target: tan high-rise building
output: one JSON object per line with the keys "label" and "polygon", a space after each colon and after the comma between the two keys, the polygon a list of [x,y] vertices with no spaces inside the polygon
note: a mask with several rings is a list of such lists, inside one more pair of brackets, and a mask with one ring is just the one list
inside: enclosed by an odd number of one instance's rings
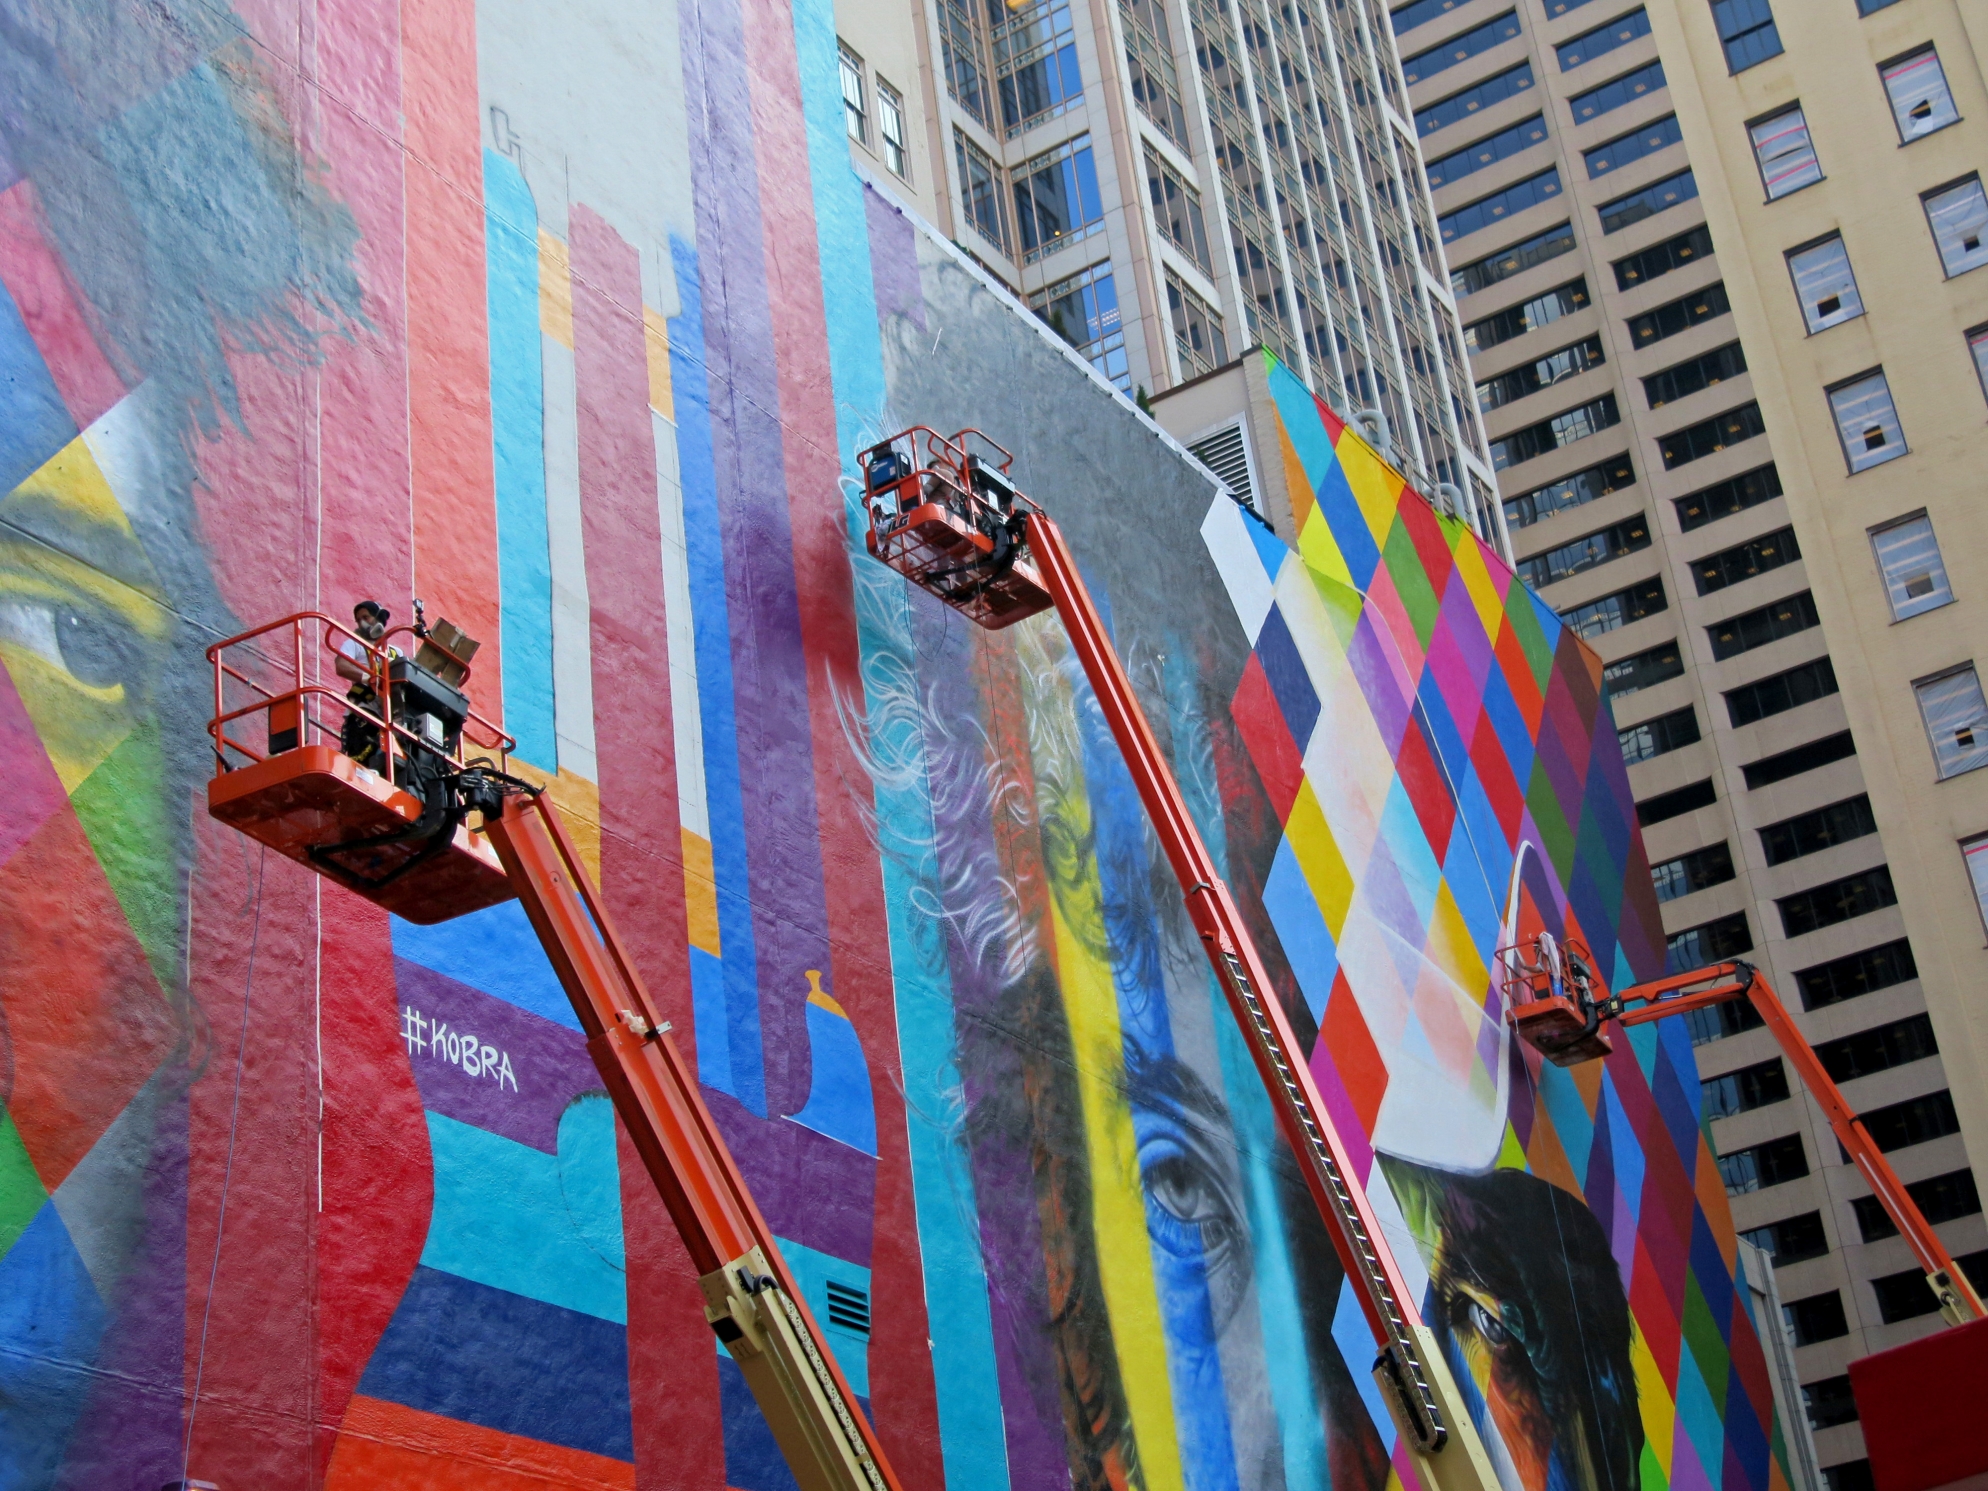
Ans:
{"label": "tan high-rise building", "polygon": [[[1851,661],[1891,620],[1865,529],[1929,506],[1924,494],[1854,519],[1869,602],[1857,610],[1828,539],[1812,540],[1801,512],[1839,502],[1814,468],[1820,451],[1847,482],[1822,389],[1884,362],[1874,350],[1802,375],[1818,409],[1808,424],[1774,412],[1780,378],[1755,350],[1765,274],[1760,257],[1712,203],[1708,91],[1727,94],[1734,194],[1759,211],[1746,120],[1797,97],[1792,83],[1740,94],[1773,63],[1729,78],[1713,12],[1742,59],[1767,48],[1765,0],[1408,0],[1391,13],[1519,570],[1603,655],[1677,968],[1741,953],[1765,970],[1959,1256],[1982,1253],[1988,1232],[1954,1113],[1968,1101],[1935,1052],[1927,1003],[1967,987],[1957,954],[1978,959],[1983,938],[1950,828],[1935,847],[1893,801],[1914,769],[1930,793],[1933,769],[1908,681],[1972,656],[1955,635],[1940,656],[1889,665],[1898,699],[1872,707],[1879,667]],[[1708,1114],[1739,1227],[1771,1252],[1820,1463],[1836,1491],[1852,1491],[1868,1473],[1845,1369],[1849,1359],[1937,1328],[1929,1290],[1765,1031],[1705,1018],[1695,1027]],[[1979,396],[1960,328],[1988,318],[1988,275],[1978,312],[1928,308],[1941,289],[1935,264],[1906,337],[1946,337],[1949,408]],[[1873,78],[1873,114],[1848,128],[1898,154],[1875,64],[1919,44],[1915,35],[1857,61]],[[1780,253],[1832,231],[1820,218],[1767,250],[1798,350],[1803,330]],[[1854,0],[1803,0],[1818,50],[1857,22]],[[1940,415],[1943,459],[1957,466],[1988,412],[1979,402],[1966,417]],[[1954,877],[1952,918],[1911,907],[1936,858]],[[1709,78],[1700,89],[1659,42],[1686,20]],[[1910,731],[1920,760],[1901,765],[1898,731]],[[1949,186],[1970,168],[1956,163],[1924,185]],[[1850,85],[1834,77],[1810,93],[1833,98]],[[1936,0],[1897,0],[1892,16]]]}

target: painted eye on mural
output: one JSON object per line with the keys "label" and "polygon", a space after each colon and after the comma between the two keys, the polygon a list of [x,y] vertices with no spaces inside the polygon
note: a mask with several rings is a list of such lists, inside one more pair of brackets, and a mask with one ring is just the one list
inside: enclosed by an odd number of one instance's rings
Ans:
{"label": "painted eye on mural", "polygon": [[0,598],[0,642],[23,650],[62,670],[87,688],[106,691],[118,687],[131,678],[134,646],[128,628],[94,609],[29,598]]}
{"label": "painted eye on mural", "polygon": [[1221,1174],[1192,1146],[1172,1137],[1157,1137],[1140,1146],[1140,1165],[1146,1197],[1149,1232],[1162,1247],[1178,1255],[1201,1255],[1212,1270],[1225,1262],[1230,1251],[1241,1244],[1240,1221]]}

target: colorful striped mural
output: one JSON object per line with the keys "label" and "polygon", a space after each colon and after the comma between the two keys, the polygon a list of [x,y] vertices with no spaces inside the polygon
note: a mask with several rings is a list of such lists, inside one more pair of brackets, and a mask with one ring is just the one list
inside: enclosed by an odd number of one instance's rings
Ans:
{"label": "colorful striped mural", "polygon": [[692,1269],[600,1086],[575,1019],[516,905],[416,928],[257,848],[205,816],[208,643],[289,611],[422,601],[482,639],[473,688],[560,804],[784,1251],[907,1487],[1414,1490],[1369,1378],[1366,1331],[1208,974],[1130,780],[1053,616],[981,634],[862,555],[853,453],[903,425],[982,426],[1016,451],[1019,484],[1058,514],[1496,1459],[1506,1491],[1784,1491],[1771,1402],[1683,1033],[1640,1029],[1601,1068],[1546,1069],[1507,1037],[1492,953],[1521,930],[1582,939],[1613,982],[1657,972],[1662,932],[1594,657],[1469,533],[1434,511],[1277,363],[1264,364],[1282,445],[1256,456],[1297,517],[1281,540],[965,258],[850,169],[827,0],[577,4],[16,0],[0,31],[0,849],[0,1488],[151,1489],[187,1473],[223,1487],[785,1489],[794,1485],[736,1368],[705,1327]]}

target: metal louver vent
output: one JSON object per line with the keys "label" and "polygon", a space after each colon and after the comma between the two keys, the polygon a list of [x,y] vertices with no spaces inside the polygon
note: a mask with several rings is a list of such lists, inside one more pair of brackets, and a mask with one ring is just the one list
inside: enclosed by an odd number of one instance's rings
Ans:
{"label": "metal louver vent", "polygon": [[1253,506],[1253,495],[1246,443],[1241,423],[1236,423],[1205,437],[1188,446],[1189,450],[1223,482],[1237,501],[1247,507]]}
{"label": "metal louver vent", "polygon": [[862,1289],[831,1280],[826,1283],[829,1324],[865,1336],[870,1333],[870,1296]]}

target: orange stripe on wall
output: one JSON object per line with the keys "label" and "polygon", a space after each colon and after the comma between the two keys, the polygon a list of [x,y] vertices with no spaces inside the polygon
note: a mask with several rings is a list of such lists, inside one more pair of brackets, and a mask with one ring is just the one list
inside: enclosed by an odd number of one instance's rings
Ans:
{"label": "orange stripe on wall", "polygon": [[634,1464],[435,1415],[370,1397],[354,1395],[346,1412],[325,1483],[327,1491],[544,1491],[589,1488],[594,1491],[634,1491]]}
{"label": "orange stripe on wall", "polygon": [[430,618],[446,616],[483,644],[475,662],[474,703],[487,718],[501,719],[500,596],[494,489],[475,0],[428,0],[402,10],[407,153],[405,157],[410,453],[413,493],[415,593],[426,601]]}

